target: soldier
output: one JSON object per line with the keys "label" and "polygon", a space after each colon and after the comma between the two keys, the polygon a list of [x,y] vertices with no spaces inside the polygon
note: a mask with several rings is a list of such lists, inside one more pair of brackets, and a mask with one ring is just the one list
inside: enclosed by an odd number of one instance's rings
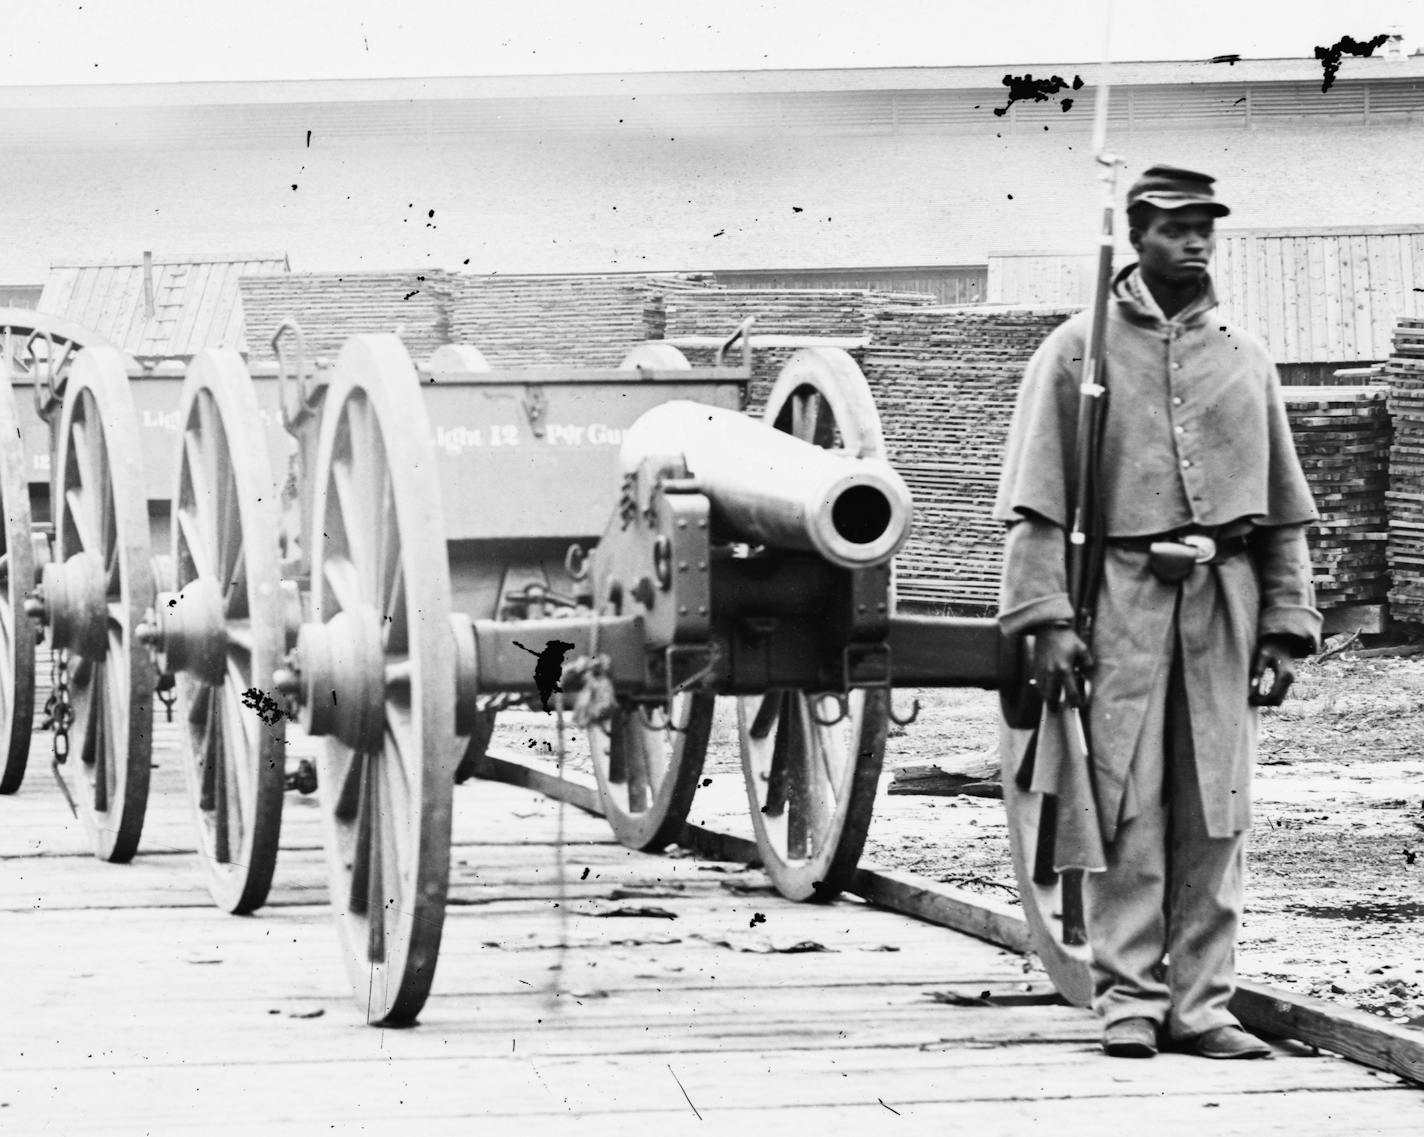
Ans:
{"label": "soldier", "polygon": [[1107,405],[1097,460],[1105,545],[1090,646],[1075,633],[1065,581],[1065,540],[1075,468],[1073,450],[1088,315],[1074,316],[1048,336],[1027,367],[1011,429],[994,517],[1009,524],[999,619],[1007,633],[1035,635],[1035,681],[1052,716],[1062,704],[1086,708],[1092,789],[1106,868],[1084,878],[1084,907],[1104,1050],[1115,1057],[1151,1057],[1164,1045],[1212,1058],[1269,1057],[1270,1048],[1244,1030],[1231,1011],[1258,705],[1278,705],[1294,677],[1293,659],[1317,650],[1320,634],[1305,529],[1317,514],[1293,447],[1277,374],[1262,342],[1220,319],[1208,270],[1215,218],[1230,212],[1213,194],[1213,177],[1187,170],[1155,165],[1130,188],[1126,209],[1137,262],[1116,274],[1109,299],[1105,345]]}

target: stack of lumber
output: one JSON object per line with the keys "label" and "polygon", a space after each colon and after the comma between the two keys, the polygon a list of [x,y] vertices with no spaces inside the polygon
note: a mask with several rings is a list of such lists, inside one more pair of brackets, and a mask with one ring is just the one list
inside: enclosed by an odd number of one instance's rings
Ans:
{"label": "stack of lumber", "polygon": [[[803,337],[807,340],[833,340],[860,363],[873,309],[894,300],[906,305],[928,305],[932,297],[919,293],[889,294],[860,289],[776,289],[730,288],[691,282],[666,290],[666,338],[679,344],[694,366],[711,365],[716,349],[684,342],[693,339],[711,337],[726,340],[748,316],[756,318],[751,331],[755,337]],[[794,342],[754,348],[752,359],[752,380],[748,394],[748,412],[759,413],[779,372],[798,348]],[[727,362],[736,365],[738,348],[728,355]]]}
{"label": "stack of lumber", "polygon": [[1389,595],[1391,616],[1399,620],[1424,624],[1424,317],[1401,317],[1395,331],[1392,356],[1382,368],[1389,387],[1389,410],[1394,429],[1394,443],[1390,451],[1388,560],[1391,583]]}
{"label": "stack of lumber", "polygon": [[476,346],[493,367],[568,365],[583,367],[616,367],[631,348],[646,340],[662,338],[664,323],[664,293],[671,281],[654,276],[628,275],[503,276],[499,275],[460,275],[452,278],[450,325],[451,341]]}
{"label": "stack of lumber", "polygon": [[1323,609],[1384,601],[1388,587],[1386,549],[1388,518],[1386,502],[1390,462],[1390,425],[1386,399],[1389,388],[1377,384],[1362,386],[1286,386],[1283,390],[1295,446],[1321,518],[1309,531],[1317,605]]}
{"label": "stack of lumber", "polygon": [[404,345],[417,362],[426,359],[436,347],[450,342],[447,314],[450,275],[436,269],[404,272],[294,273],[243,275],[239,280],[247,338],[254,358],[265,358],[273,335],[283,318],[295,318],[303,329],[308,351],[315,356],[334,356],[348,337],[356,333],[391,332],[400,328]]}
{"label": "stack of lumber", "polygon": [[1075,309],[955,308],[887,305],[871,313],[872,342],[863,364],[880,412],[890,458],[905,478],[915,499],[914,531],[897,561],[897,593],[900,601],[964,613],[986,611],[997,605],[1004,527],[990,519],[1011,414],[1024,369],[1035,348]]}

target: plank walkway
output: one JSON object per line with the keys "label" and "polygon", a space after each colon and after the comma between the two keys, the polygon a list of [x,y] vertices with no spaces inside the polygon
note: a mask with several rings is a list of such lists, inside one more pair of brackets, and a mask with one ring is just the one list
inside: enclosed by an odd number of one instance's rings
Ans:
{"label": "plank walkway", "polygon": [[769,1132],[794,1126],[819,1135],[959,1130],[980,1137],[1034,1133],[1413,1134],[1424,1132],[1424,1093],[1394,1077],[1283,1042],[1273,1062],[1214,1063],[1172,1054],[1139,1063],[1101,1057],[1093,1016],[1055,1001],[1012,952],[848,898],[820,908],[781,901],[758,872],[734,864],[633,854],[614,844],[601,820],[522,788],[481,781],[457,789],[451,903],[435,986],[419,1027],[401,1031],[368,1028],[347,987],[329,915],[315,801],[288,795],[282,857],[271,903],[253,918],[228,917],[210,906],[193,849],[180,771],[171,744],[160,746],[141,855],[127,867],[93,860],[48,773],[48,740],[37,736],[34,763],[21,794],[0,800],[0,1134],[353,1133],[398,1134],[608,1133]]}

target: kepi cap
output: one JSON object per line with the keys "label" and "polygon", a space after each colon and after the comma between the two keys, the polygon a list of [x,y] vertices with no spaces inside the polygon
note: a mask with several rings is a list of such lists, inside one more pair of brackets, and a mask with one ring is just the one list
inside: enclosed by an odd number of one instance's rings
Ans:
{"label": "kepi cap", "polygon": [[1203,173],[1165,165],[1156,165],[1146,170],[1129,189],[1126,202],[1128,210],[1138,203],[1146,203],[1165,210],[1169,210],[1192,206],[1204,206],[1216,217],[1227,216],[1231,212],[1226,205],[1216,200],[1212,186],[1216,179]]}

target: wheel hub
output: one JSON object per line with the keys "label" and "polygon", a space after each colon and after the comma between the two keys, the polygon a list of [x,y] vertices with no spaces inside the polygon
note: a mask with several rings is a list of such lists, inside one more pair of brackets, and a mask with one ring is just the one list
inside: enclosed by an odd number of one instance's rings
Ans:
{"label": "wheel hub", "polygon": [[52,650],[66,650],[85,659],[98,660],[103,658],[108,649],[106,575],[101,559],[93,552],[79,552],[62,562],[45,564],[41,570],[40,591],[42,598],[39,616],[48,627],[49,645]]}
{"label": "wheel hub", "polygon": [[296,652],[299,664],[301,697],[300,720],[303,729],[311,736],[332,735],[355,750],[370,751],[380,747],[385,726],[385,661],[382,643],[380,615],[373,606],[364,605],[339,612],[326,624],[305,623],[298,632]]}
{"label": "wheel hub", "polygon": [[181,672],[192,676],[205,685],[216,686],[223,682],[226,665],[226,632],[223,600],[217,580],[207,576],[192,580],[178,593],[160,593],[156,609],[157,639],[161,670],[172,675]]}

